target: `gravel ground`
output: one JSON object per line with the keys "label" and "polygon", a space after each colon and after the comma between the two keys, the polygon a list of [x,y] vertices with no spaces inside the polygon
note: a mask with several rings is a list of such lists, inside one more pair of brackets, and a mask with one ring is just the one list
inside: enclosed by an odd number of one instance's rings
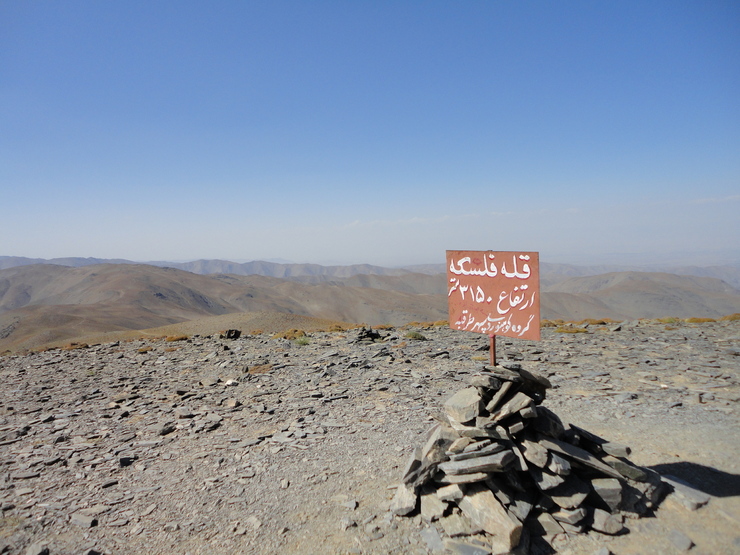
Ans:
{"label": "gravel ground", "polygon": [[[430,553],[426,529],[439,525],[389,514],[389,504],[409,454],[418,446],[446,400],[487,361],[487,337],[437,327],[419,330],[427,340],[410,340],[403,329],[381,330],[382,342],[357,342],[358,332],[310,333],[306,344],[259,335],[230,340],[195,336],[188,341],[134,341],[0,358],[0,508],[0,553],[68,554],[89,553]],[[672,324],[633,322],[609,327],[590,326],[586,333],[559,333],[545,328],[541,342],[498,339],[500,363],[514,362],[548,377],[553,385],[544,404],[566,421],[614,441],[632,446],[631,461],[680,478],[712,496],[709,504],[691,511],[670,495],[652,517],[627,522],[630,533],[614,537],[593,533],[550,538],[556,552],[591,555],[603,547],[615,554],[683,553],[691,540],[691,553],[740,553],[740,410],[740,323]]]}

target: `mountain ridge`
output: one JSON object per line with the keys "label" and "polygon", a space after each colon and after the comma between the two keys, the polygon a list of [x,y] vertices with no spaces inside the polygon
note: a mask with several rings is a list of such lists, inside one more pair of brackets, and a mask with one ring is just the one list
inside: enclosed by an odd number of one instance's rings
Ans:
{"label": "mountain ridge", "polygon": [[322,284],[312,285],[259,275],[243,276],[224,274],[200,275],[182,270],[145,265],[103,264],[75,268],[52,265],[27,265],[0,271],[0,351],[39,345],[34,335],[59,341],[85,334],[121,329],[144,329],[207,317],[233,313],[260,312],[294,314],[341,322],[377,324],[383,323],[400,324],[415,320],[432,321],[446,318],[446,304],[443,296],[411,294],[397,291]]}
{"label": "mountain ridge", "polygon": [[[247,313],[283,314],[277,320],[289,321],[297,315],[347,324],[402,325],[412,321],[438,321],[447,319],[446,278],[444,274],[432,275],[407,272],[401,276],[358,274],[343,278],[327,274],[295,276],[291,279],[260,275],[200,274],[174,268],[139,264],[103,264],[72,267],[49,264],[30,264],[0,270],[0,351],[39,347],[47,343],[69,340],[85,335],[146,329],[230,314]],[[542,287],[542,319],[580,320],[590,318],[608,318],[624,320],[670,316],[684,318],[694,316],[716,318],[740,311],[740,291],[715,278],[641,272],[614,272],[595,276],[574,277]]]}
{"label": "mountain ridge", "polygon": [[[257,260],[243,263],[217,259],[203,259],[186,262],[157,261],[141,262],[119,259],[107,259],[74,257],[47,259],[10,256],[0,256],[0,270],[23,265],[50,264],[73,267],[101,264],[141,264],[162,267],[171,267],[203,275],[222,273],[240,275],[262,275],[309,282],[329,281],[336,278],[347,278],[360,275],[399,276],[410,274],[442,275],[446,273],[445,263],[413,265],[396,268],[391,268],[369,264],[339,265],[323,265],[307,263],[281,263]],[[640,272],[659,272],[721,279],[740,290],[740,265],[731,264],[700,266],[695,265],[623,264],[602,264],[582,265],[540,261],[540,279],[543,287],[556,284],[570,278],[617,272],[635,271]]]}

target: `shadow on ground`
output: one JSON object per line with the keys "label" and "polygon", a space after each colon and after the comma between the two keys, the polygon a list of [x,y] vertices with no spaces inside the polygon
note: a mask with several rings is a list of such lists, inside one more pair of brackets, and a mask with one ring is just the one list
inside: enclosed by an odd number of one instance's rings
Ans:
{"label": "shadow on ground", "polygon": [[691,462],[677,462],[656,465],[649,467],[662,475],[671,475],[677,477],[686,482],[696,489],[715,497],[727,497],[740,496],[740,475],[733,474],[718,470],[714,468]]}

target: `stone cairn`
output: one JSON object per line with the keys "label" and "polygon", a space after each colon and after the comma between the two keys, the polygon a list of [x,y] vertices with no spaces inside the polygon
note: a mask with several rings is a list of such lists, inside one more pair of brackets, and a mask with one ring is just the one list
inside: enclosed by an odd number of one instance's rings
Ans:
{"label": "stone cairn", "polygon": [[455,393],[444,405],[445,415],[429,430],[425,445],[415,450],[403,473],[403,479],[391,504],[391,511],[397,515],[413,515],[418,509],[426,521],[438,520],[448,537],[485,534],[492,553],[507,553],[518,547],[526,553],[529,540],[540,535],[546,542],[557,534],[585,532],[589,529],[612,535],[625,532],[624,517],[638,518],[656,506],[665,491],[660,476],[654,471],[634,465],[627,458],[631,451],[628,447],[607,441],[573,425],[566,428],[556,414],[541,405],[550,381],[515,365],[487,367],[470,378],[470,386]]}

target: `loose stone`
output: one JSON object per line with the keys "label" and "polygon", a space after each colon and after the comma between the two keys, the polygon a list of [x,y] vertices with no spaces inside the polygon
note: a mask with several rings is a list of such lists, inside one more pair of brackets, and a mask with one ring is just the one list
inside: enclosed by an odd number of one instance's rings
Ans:
{"label": "loose stone", "polygon": [[623,523],[622,516],[617,514],[611,514],[600,509],[594,509],[591,526],[596,530],[610,535],[614,535],[620,532],[623,528]]}
{"label": "loose stone", "polygon": [[76,526],[79,526],[83,528],[90,528],[98,525],[98,520],[93,516],[80,513],[73,513],[70,518],[70,523]]}
{"label": "loose stone", "polygon": [[390,505],[390,509],[393,514],[401,516],[406,515],[413,511],[416,507],[417,503],[417,497],[413,490],[404,484],[398,485],[398,487],[395,495]]}
{"label": "loose stone", "polygon": [[459,391],[446,401],[444,405],[446,411],[449,417],[462,424],[470,421],[476,418],[480,412],[481,397],[477,387],[471,387]]}
{"label": "loose stone", "polygon": [[668,538],[674,546],[678,549],[682,551],[688,551],[694,546],[694,542],[685,534],[679,530],[673,529],[668,533]]}
{"label": "loose stone", "polygon": [[522,530],[522,525],[511,518],[506,511],[496,499],[490,489],[482,485],[473,485],[466,491],[466,495],[459,503],[460,508],[471,521],[493,536],[497,545],[505,549],[511,550],[518,545]]}

